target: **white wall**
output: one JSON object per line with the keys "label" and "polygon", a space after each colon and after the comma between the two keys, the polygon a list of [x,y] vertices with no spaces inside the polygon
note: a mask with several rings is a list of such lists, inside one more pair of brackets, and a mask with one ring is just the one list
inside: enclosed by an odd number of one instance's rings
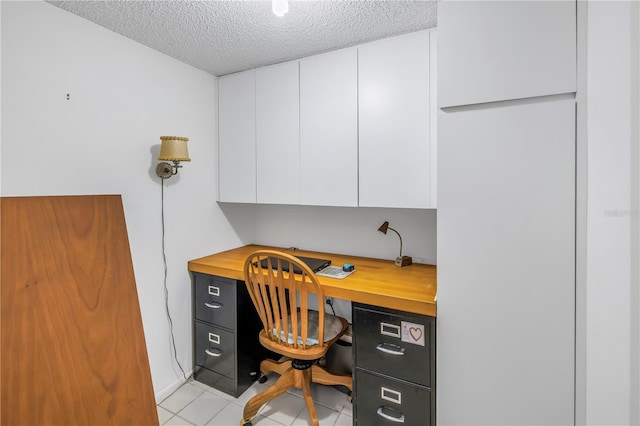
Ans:
{"label": "white wall", "polygon": [[322,251],[393,260],[399,255],[400,243],[398,236],[390,230],[386,235],[376,230],[386,220],[402,235],[403,247],[402,254],[412,256],[414,263],[436,264],[436,210],[408,209],[367,208],[259,205],[257,209],[255,242],[286,247],[294,246],[302,249]]}
{"label": "white wall", "polygon": [[253,235],[252,211],[244,211],[234,216],[233,228],[215,201],[216,187],[216,78],[46,3],[2,1],[2,72],[1,195],[122,194],[155,392],[160,399],[182,382],[182,374],[172,359],[169,327],[165,309],[161,244],[161,184],[154,172],[161,134],[188,136],[191,162],[165,184],[166,253],[168,265],[168,293],[179,360],[188,375],[191,368],[191,297],[187,260],[247,243]]}
{"label": "white wall", "polygon": [[638,116],[638,66],[640,41],[638,35],[640,21],[637,3],[624,1],[616,2],[588,2],[587,38],[587,149],[588,153],[586,299],[586,423],[597,425],[639,424],[638,380],[638,353],[639,349],[638,322],[638,210]]}
{"label": "white wall", "polygon": [[[412,209],[364,208],[275,205],[257,205],[256,217],[255,242],[259,244],[272,245],[283,247],[296,247],[302,249],[394,260],[399,254],[400,244],[398,236],[390,230],[386,235],[376,230],[386,220],[402,235],[403,245],[402,254],[413,257],[413,263],[436,264],[436,210]],[[348,301],[336,300],[334,304],[336,314],[344,317],[351,321],[351,305]]]}

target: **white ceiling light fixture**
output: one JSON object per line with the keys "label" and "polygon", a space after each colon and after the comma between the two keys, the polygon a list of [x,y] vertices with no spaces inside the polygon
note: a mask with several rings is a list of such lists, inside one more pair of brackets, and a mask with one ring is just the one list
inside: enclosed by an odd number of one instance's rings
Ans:
{"label": "white ceiling light fixture", "polygon": [[289,11],[288,5],[288,1],[286,0],[272,0],[272,9],[273,13],[277,16],[282,17]]}

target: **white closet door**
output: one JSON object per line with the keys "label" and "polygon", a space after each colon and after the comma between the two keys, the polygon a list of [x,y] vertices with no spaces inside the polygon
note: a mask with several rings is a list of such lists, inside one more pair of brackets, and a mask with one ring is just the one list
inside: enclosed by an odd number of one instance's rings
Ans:
{"label": "white closet door", "polygon": [[299,65],[297,60],[263,68],[256,70],[256,105],[257,203],[300,204],[300,160],[299,137]]}
{"label": "white closet door", "polygon": [[359,108],[359,206],[371,207],[430,208],[430,180],[431,174],[430,161],[429,46],[429,32],[423,31],[360,46],[358,52]]}
{"label": "white closet door", "polygon": [[358,156],[357,87],[357,50],[353,48],[307,58],[300,61],[300,151],[301,173],[301,203],[307,205],[340,206],[358,206]]}
{"label": "white closet door", "polygon": [[553,1],[470,1],[447,0],[438,2],[439,59],[439,107],[471,104],[572,92],[576,92],[576,2],[564,0]]}
{"label": "white closet door", "polygon": [[516,101],[490,105],[456,108],[439,113],[438,182],[438,316],[437,329],[438,425],[478,424],[505,425],[573,425],[574,419],[575,206],[575,101],[571,94],[532,101]]}
{"label": "white closet door", "polygon": [[218,130],[219,134],[218,159],[218,173],[219,182],[218,201],[252,203],[256,203],[256,175],[255,112],[255,71],[248,71],[220,78],[218,82]]}

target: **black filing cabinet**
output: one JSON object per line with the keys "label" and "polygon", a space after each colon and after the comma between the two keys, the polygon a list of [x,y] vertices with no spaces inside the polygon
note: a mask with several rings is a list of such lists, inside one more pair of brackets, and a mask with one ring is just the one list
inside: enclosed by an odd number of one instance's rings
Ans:
{"label": "black filing cabinet", "polygon": [[258,334],[262,326],[243,281],[193,272],[193,358],[195,379],[236,397],[243,393],[259,376],[259,365],[262,360],[271,356],[270,352],[263,348],[258,341]]}
{"label": "black filing cabinet", "polygon": [[353,354],[355,367],[354,372],[354,425],[362,426],[393,425],[400,423],[413,426],[422,426],[435,425],[435,318],[422,315],[361,304],[353,302]]}

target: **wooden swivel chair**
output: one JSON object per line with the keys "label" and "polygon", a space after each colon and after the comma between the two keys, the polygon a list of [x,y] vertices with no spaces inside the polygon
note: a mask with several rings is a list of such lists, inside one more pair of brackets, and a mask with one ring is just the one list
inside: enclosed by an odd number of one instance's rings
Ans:
{"label": "wooden swivel chair", "polygon": [[[310,386],[312,382],[327,385],[342,385],[352,391],[352,376],[331,374],[318,365],[317,361],[324,357],[331,344],[338,340],[347,331],[348,323],[344,318],[325,314],[323,291],[311,269],[297,258],[282,252],[270,250],[260,250],[253,253],[246,259],[244,269],[246,286],[263,324],[263,329],[259,334],[259,341],[266,348],[285,357],[283,361],[263,360],[260,366],[262,377],[272,371],[281,375],[276,382],[268,388],[250,399],[244,408],[242,426],[250,426],[253,418],[264,404],[282,394],[292,387],[301,388],[312,426],[319,426],[318,417],[313,403]],[[309,310],[308,296],[317,298],[318,311]],[[297,273],[288,273],[287,270],[292,270]]]}

